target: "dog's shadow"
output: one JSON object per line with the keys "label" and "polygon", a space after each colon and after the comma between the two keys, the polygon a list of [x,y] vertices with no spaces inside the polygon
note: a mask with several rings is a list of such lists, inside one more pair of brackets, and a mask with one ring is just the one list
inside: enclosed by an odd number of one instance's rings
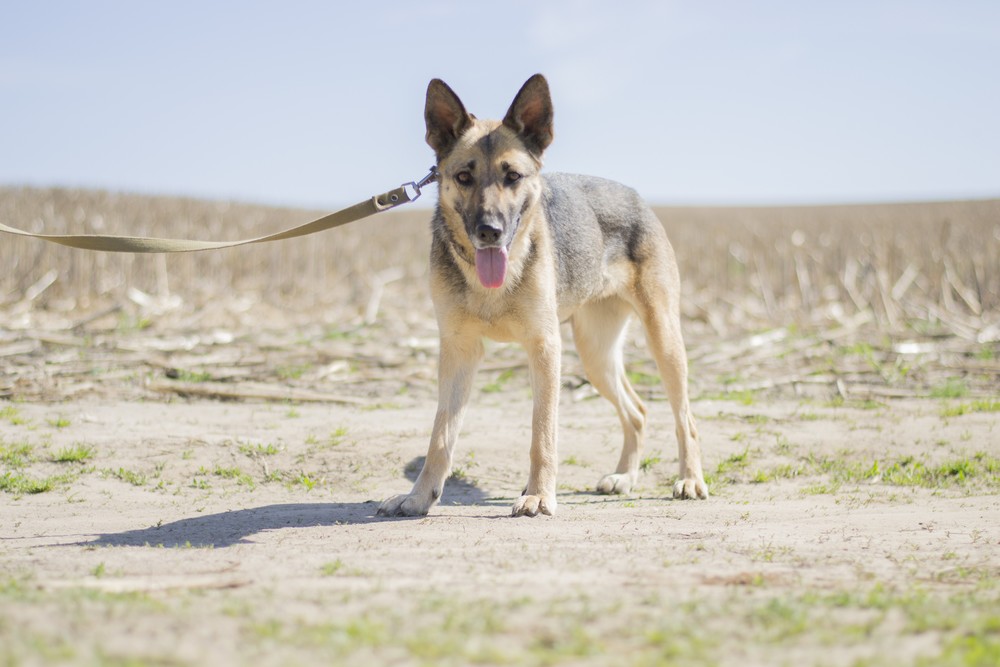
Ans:
{"label": "dog's shadow", "polygon": [[[315,527],[329,527],[352,524],[361,524],[394,520],[390,518],[375,516],[379,503],[374,501],[351,503],[299,503],[277,504],[197,516],[139,529],[101,535],[95,541],[87,542],[87,546],[148,546],[174,548],[219,548],[252,543],[251,536],[266,531]],[[492,505],[498,502],[487,499],[486,494],[473,483],[452,477],[445,483],[444,502],[449,504],[472,505]],[[418,457],[405,466],[404,472],[411,481],[415,480],[423,465],[423,457]]]}
{"label": "dog's shadow", "polygon": [[146,546],[176,548],[219,548],[252,542],[248,537],[262,532],[282,529],[366,523],[378,520],[374,515],[378,504],[373,501],[360,503],[297,503],[268,505],[186,518],[145,528],[101,535],[87,546]]}
{"label": "dog's shadow", "polygon": [[[446,479],[442,497],[442,502],[446,504],[471,505],[492,505],[503,504],[498,501],[489,497],[478,485],[475,481],[463,475],[454,472]],[[404,473],[409,481],[415,482],[425,463],[426,456],[417,456],[404,466]]]}

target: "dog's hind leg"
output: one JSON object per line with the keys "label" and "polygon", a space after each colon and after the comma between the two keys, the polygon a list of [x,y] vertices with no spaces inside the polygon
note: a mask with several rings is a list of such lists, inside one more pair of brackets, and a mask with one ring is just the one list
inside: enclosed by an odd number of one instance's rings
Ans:
{"label": "dog's hind leg", "polygon": [[[679,281],[675,274],[667,279],[661,274],[663,267],[658,265],[654,270],[645,270],[637,282],[635,305],[645,329],[648,346],[655,360],[674,415],[678,448],[680,479],[674,484],[673,493],[674,498],[708,498],[708,490],[703,475],[696,425],[690,409],[687,380],[687,358],[681,332],[679,309]],[[669,283],[674,283],[674,290],[668,287]]]}
{"label": "dog's hind leg", "polygon": [[625,301],[615,297],[585,304],[573,315],[572,322],[574,340],[587,377],[600,394],[614,405],[622,426],[624,441],[616,471],[599,479],[597,492],[607,494],[628,494],[637,482],[646,409],[630,384],[625,372],[622,348],[625,332],[633,311]]}
{"label": "dog's hind leg", "polygon": [[451,470],[453,453],[471,392],[474,376],[484,351],[480,337],[457,334],[448,336],[442,335],[439,371],[439,400],[430,443],[424,465],[410,493],[394,496],[382,502],[377,512],[380,516],[412,516],[425,515],[441,497],[445,481]]}

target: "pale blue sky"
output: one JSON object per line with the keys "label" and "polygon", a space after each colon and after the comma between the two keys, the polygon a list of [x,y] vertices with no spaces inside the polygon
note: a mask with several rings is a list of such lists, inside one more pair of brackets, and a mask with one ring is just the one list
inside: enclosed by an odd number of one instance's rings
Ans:
{"label": "pale blue sky", "polygon": [[320,207],[349,203],[422,175],[433,159],[423,140],[423,97],[428,79],[441,76],[457,91],[471,111],[482,117],[501,117],[522,82],[536,71],[548,76],[556,108],[556,139],[546,158],[547,169],[602,175],[629,183],[655,203],[787,203],[1000,197],[1000,1],[699,1],[675,2],[507,0],[493,3],[424,0],[361,2],[61,1],[0,0],[0,184],[63,185]]}

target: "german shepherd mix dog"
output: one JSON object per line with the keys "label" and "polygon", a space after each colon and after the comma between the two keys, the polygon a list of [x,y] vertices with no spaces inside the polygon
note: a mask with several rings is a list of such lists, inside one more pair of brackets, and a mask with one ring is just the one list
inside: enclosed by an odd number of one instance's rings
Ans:
{"label": "german shepherd mix dog", "polygon": [[439,202],[432,224],[431,289],[440,331],[439,403],[425,464],[410,493],[386,499],[378,509],[379,516],[425,515],[442,495],[478,364],[484,353],[482,338],[520,342],[527,352],[533,398],[532,436],[528,482],[512,509],[512,516],[552,514],[556,511],[557,433],[561,351],[560,323],[568,320],[587,376],[596,389],[615,406],[625,435],[618,468],[598,481],[598,493],[627,494],[637,482],[646,409],[626,377],[622,349],[624,334],[633,313],[640,318],[674,413],[679,450],[680,478],[673,487],[674,498],[707,498],[695,425],[687,395],[687,365],[679,318],[680,282],[675,258],[661,223],[632,188],[590,176],[540,173],[543,153],[553,139],[553,110],[546,78],[536,74],[523,85],[502,121],[479,120],[467,112],[457,95],[440,79],[429,82],[425,111],[427,143],[435,150],[439,175]]}

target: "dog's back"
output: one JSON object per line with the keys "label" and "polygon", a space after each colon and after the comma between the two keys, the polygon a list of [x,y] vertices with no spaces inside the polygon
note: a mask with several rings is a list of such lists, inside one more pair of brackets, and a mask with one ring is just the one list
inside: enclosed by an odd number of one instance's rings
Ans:
{"label": "dog's back", "polygon": [[557,264],[559,301],[561,306],[572,306],[615,290],[616,267],[635,266],[654,256],[675,269],[674,257],[660,221],[634,189],[611,180],[589,176],[559,173],[546,173],[542,175],[544,183],[543,206],[553,237]]}

